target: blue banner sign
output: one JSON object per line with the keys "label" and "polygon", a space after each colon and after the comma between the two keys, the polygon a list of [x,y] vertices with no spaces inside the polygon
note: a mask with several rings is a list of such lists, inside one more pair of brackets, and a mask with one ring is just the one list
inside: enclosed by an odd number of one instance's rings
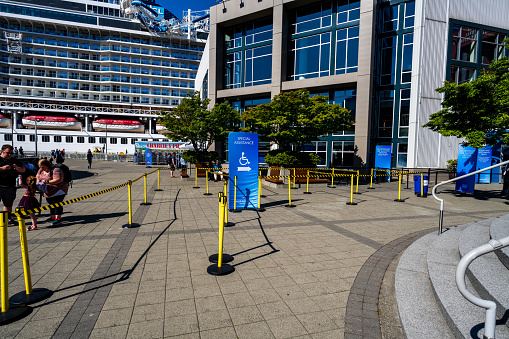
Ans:
{"label": "blue banner sign", "polygon": [[[386,169],[390,169],[391,167],[392,151],[392,146],[390,145],[378,145],[376,146],[375,157],[375,168]],[[390,180],[390,176],[387,176],[386,179],[388,181]],[[386,173],[382,172],[380,173],[376,173],[382,175]]]}
{"label": "blue banner sign", "polygon": [[[476,170],[479,170],[488,167],[492,165],[492,149],[491,147],[487,147],[482,149],[478,149]],[[490,183],[491,181],[491,177],[489,169],[488,171],[482,172],[480,174],[476,175],[476,181],[479,183]]]}
{"label": "blue banner sign", "polygon": [[254,133],[233,132],[228,135],[229,171],[229,178],[228,209],[234,209],[235,189],[234,181],[237,176],[236,205],[236,209],[253,209],[258,208],[258,175],[259,171],[258,164],[258,134]]}
{"label": "blue banner sign", "polygon": [[148,166],[152,166],[152,150],[150,149],[145,149],[145,165]]}
{"label": "blue banner sign", "polygon": [[[460,145],[459,147],[457,169],[457,177],[470,173],[474,172],[476,170],[477,156],[477,148],[467,147]],[[456,183],[455,190],[461,192],[470,193],[474,194],[475,184],[475,175],[458,180]]]}

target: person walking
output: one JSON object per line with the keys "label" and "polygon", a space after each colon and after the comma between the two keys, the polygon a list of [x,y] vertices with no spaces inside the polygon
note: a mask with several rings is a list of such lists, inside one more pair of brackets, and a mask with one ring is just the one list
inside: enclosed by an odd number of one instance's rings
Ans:
{"label": "person walking", "polygon": [[92,163],[93,155],[90,149],[89,148],[87,154],[86,158],[87,156],[88,165],[88,169],[91,169]]}
{"label": "person walking", "polygon": [[[23,207],[26,211],[31,210],[34,208],[40,207],[40,205],[36,197],[35,198],[36,192],[36,182],[37,180],[35,176],[28,176],[25,182],[23,182],[21,174],[19,177],[19,185],[24,188],[27,188],[17,207]],[[28,231],[37,230],[37,217],[35,213],[31,213],[30,216],[32,223],[32,225],[26,228]]]}
{"label": "person walking", "polygon": [[169,160],[170,162],[169,167],[170,165],[171,171],[170,169],[170,174],[172,178],[175,178],[174,174],[175,166],[176,168],[175,159],[175,153],[171,153]]}
{"label": "person walking", "polygon": [[[37,184],[42,183],[46,184],[47,192],[43,193],[49,205],[52,205],[63,201],[68,191],[68,184],[64,180],[64,175],[62,170],[56,167],[52,169],[49,161],[43,159],[39,161],[39,170],[36,177],[37,179]],[[53,220],[51,225],[56,225],[61,223],[61,218],[63,211],[63,207],[60,206],[51,208],[50,209],[51,216],[49,220]]]}
{"label": "person walking", "polygon": [[[222,171],[222,167],[219,161],[220,160],[216,160],[216,161],[213,168],[214,168],[214,182],[220,181],[222,180],[222,176],[223,172]],[[219,176],[219,180],[218,178]]]}
{"label": "person walking", "polygon": [[23,147],[20,147],[19,150],[19,154],[20,156],[24,156],[24,152]]}
{"label": "person walking", "polygon": [[16,196],[16,183],[19,173],[25,173],[25,168],[18,159],[13,158],[13,147],[7,143],[1,147],[0,164],[0,199],[3,203],[3,211],[9,212],[9,222],[14,224],[15,220],[12,217],[12,206]]}

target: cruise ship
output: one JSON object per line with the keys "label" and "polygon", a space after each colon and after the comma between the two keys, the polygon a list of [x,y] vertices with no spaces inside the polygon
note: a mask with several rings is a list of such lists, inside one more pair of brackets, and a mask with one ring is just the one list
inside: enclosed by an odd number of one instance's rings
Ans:
{"label": "cruise ship", "polygon": [[163,133],[167,130],[157,124],[158,112],[176,107],[187,94],[194,91],[194,83],[209,30],[209,11],[184,11],[182,20],[152,0],[54,0],[6,1],[0,0],[0,144],[13,144],[29,153],[38,148],[38,152],[49,152],[55,149],[65,149],[67,153],[106,149],[108,153],[134,152],[136,141],[163,142],[168,140]]}

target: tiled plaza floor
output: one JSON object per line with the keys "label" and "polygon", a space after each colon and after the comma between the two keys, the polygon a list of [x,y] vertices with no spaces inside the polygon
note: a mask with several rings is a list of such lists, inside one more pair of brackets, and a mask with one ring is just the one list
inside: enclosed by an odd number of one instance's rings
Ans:
{"label": "tiled plaza floor", "polygon": [[[311,195],[303,195],[304,189],[292,190],[292,202],[297,208],[284,208],[288,201],[288,190],[264,188],[263,213],[248,211],[228,214],[236,225],[225,230],[224,252],[234,256],[232,274],[218,277],[207,274],[208,257],[218,252],[218,210],[217,193],[223,188],[221,183],[210,183],[211,196],[204,196],[205,180],[199,179],[200,189],[193,189],[194,181],[169,178],[169,171],[161,171],[161,192],[155,192],[157,175],[148,176],[148,206],[139,206],[144,200],[142,179],[133,184],[133,221],[142,225],[138,228],[122,229],[128,221],[127,187],[64,207],[63,224],[50,228],[47,211],[40,216],[39,230],[27,233],[33,285],[55,291],[51,298],[35,304],[29,316],[0,328],[0,338],[345,338],[375,338],[381,336],[378,314],[378,294],[385,271],[394,257],[419,236],[437,229],[439,203],[431,197],[417,199],[410,188],[402,191],[404,203],[394,202],[398,198],[397,183],[377,184],[375,191],[360,185],[360,195],[354,195],[357,206],[348,206],[350,187],[326,188],[324,184],[310,186]],[[501,184],[476,185],[480,192],[474,196],[455,195],[446,187],[441,195],[445,200],[445,227],[506,214],[509,206],[499,196]],[[76,178],[67,198],[77,197],[121,184],[151,170],[129,163],[94,162],[93,170],[86,170],[86,161],[68,160],[68,164]],[[9,229],[9,290],[11,295],[25,289],[18,228],[12,225]]]}

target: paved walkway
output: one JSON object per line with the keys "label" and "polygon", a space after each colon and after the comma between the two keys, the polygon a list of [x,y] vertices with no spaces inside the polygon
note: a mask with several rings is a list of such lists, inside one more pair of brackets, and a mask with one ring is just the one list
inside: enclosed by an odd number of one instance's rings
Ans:
{"label": "paved walkway", "polygon": [[[143,179],[133,186],[133,221],[142,225],[138,228],[122,229],[128,221],[127,188],[123,188],[65,207],[64,222],[57,227],[50,227],[47,212],[42,214],[39,230],[28,233],[33,286],[54,290],[51,299],[33,305],[33,312],[25,318],[0,328],[1,338],[222,338],[381,338],[379,295],[383,278],[394,257],[419,236],[437,229],[439,203],[432,198],[416,198],[411,190],[403,190],[404,203],[394,202],[397,197],[397,183],[378,184],[373,191],[360,186],[361,195],[353,196],[358,206],[348,206],[350,187],[326,188],[323,184],[311,186],[312,195],[303,195],[304,189],[292,190],[293,209],[284,207],[288,198],[286,189],[264,189],[266,212],[229,213],[229,220],[237,224],[225,231],[225,252],[234,255],[235,273],[218,277],[207,274],[208,257],[218,251],[218,211],[217,194],[222,188],[221,183],[211,183],[211,196],[205,196],[204,178],[199,179],[200,189],[193,189],[194,181],[169,178],[169,171],[161,171],[161,192],[154,192],[158,182],[155,174],[148,177],[150,206],[143,206]],[[440,195],[446,199],[445,227],[506,214],[508,210],[507,202],[499,198],[500,184],[477,185],[480,192],[476,197],[455,195],[451,191]],[[93,170],[86,170],[86,161],[69,160],[68,164],[77,178],[68,196],[72,198],[121,184],[144,173],[148,169],[128,163],[94,162]],[[17,227],[9,227],[9,278],[11,295],[25,289]]]}

